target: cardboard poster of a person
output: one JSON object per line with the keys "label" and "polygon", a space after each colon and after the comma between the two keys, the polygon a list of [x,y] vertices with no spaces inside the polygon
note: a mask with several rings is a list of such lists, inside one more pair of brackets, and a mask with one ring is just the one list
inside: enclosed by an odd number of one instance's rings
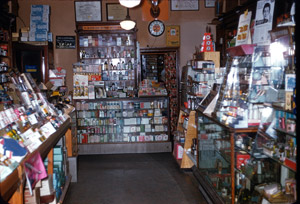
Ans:
{"label": "cardboard poster of a person", "polygon": [[253,43],[259,45],[265,45],[270,44],[270,36],[269,32],[272,28],[273,21],[273,17],[275,2],[275,0],[261,0],[257,2],[256,14],[255,19],[255,25],[254,30]]}

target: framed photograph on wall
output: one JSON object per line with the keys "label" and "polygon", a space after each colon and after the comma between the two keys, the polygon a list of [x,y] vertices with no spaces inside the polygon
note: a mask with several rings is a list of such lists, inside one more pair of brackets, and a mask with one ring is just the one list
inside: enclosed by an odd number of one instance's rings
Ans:
{"label": "framed photograph on wall", "polygon": [[195,11],[199,10],[199,0],[170,0],[171,5],[170,8],[171,6],[171,11]]}
{"label": "framed photograph on wall", "polygon": [[215,1],[217,0],[205,0],[205,7],[207,8],[211,8],[215,7]]}
{"label": "framed photograph on wall", "polygon": [[75,16],[76,22],[97,22],[102,20],[101,15],[102,17],[101,10],[101,1],[75,1]]}
{"label": "framed photograph on wall", "polygon": [[127,14],[127,8],[123,6],[118,3],[107,3],[106,6],[106,13],[107,21],[121,21],[125,19]]}

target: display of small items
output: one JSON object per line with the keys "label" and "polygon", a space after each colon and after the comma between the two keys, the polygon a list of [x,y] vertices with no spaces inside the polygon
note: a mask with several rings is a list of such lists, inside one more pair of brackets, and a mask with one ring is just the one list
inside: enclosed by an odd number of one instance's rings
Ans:
{"label": "display of small items", "polygon": [[78,132],[78,137],[79,143],[94,143],[117,142],[132,142],[155,141],[168,141],[168,135],[167,133],[168,129],[167,122],[168,124],[167,111],[167,100],[156,100],[154,101],[137,102],[125,101],[112,101],[92,103],[88,103],[76,102],[77,118],[77,123],[79,127]]}

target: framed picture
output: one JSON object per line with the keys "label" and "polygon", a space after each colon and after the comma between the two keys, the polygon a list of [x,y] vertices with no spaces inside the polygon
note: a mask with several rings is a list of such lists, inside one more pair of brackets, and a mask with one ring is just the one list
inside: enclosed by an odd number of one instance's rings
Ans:
{"label": "framed picture", "polygon": [[195,11],[199,10],[199,0],[170,0],[171,6],[171,11]]}
{"label": "framed picture", "polygon": [[106,6],[106,13],[107,21],[121,21],[125,19],[127,14],[127,8],[117,3],[107,3]]}
{"label": "framed picture", "polygon": [[205,0],[205,7],[207,8],[211,8],[215,7],[215,1],[217,0]]}
{"label": "framed picture", "polygon": [[101,10],[101,1],[75,1],[75,14],[76,22],[91,22],[100,21],[102,20],[101,15],[102,17]]}

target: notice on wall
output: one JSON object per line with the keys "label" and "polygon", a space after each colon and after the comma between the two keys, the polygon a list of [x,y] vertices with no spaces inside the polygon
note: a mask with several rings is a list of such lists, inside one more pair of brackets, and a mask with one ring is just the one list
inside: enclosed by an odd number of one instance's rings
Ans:
{"label": "notice on wall", "polygon": [[244,14],[240,15],[238,27],[237,37],[236,42],[236,46],[246,44],[251,44],[250,28],[250,24],[252,12],[245,12]]}
{"label": "notice on wall", "polygon": [[271,41],[269,32],[272,28],[273,21],[273,17],[275,2],[275,0],[261,0],[257,2],[257,3],[256,15],[255,20],[254,34],[253,41],[254,44],[265,45],[269,45]]}
{"label": "notice on wall", "polygon": [[56,49],[75,49],[76,47],[76,45],[75,36],[56,36]]}

